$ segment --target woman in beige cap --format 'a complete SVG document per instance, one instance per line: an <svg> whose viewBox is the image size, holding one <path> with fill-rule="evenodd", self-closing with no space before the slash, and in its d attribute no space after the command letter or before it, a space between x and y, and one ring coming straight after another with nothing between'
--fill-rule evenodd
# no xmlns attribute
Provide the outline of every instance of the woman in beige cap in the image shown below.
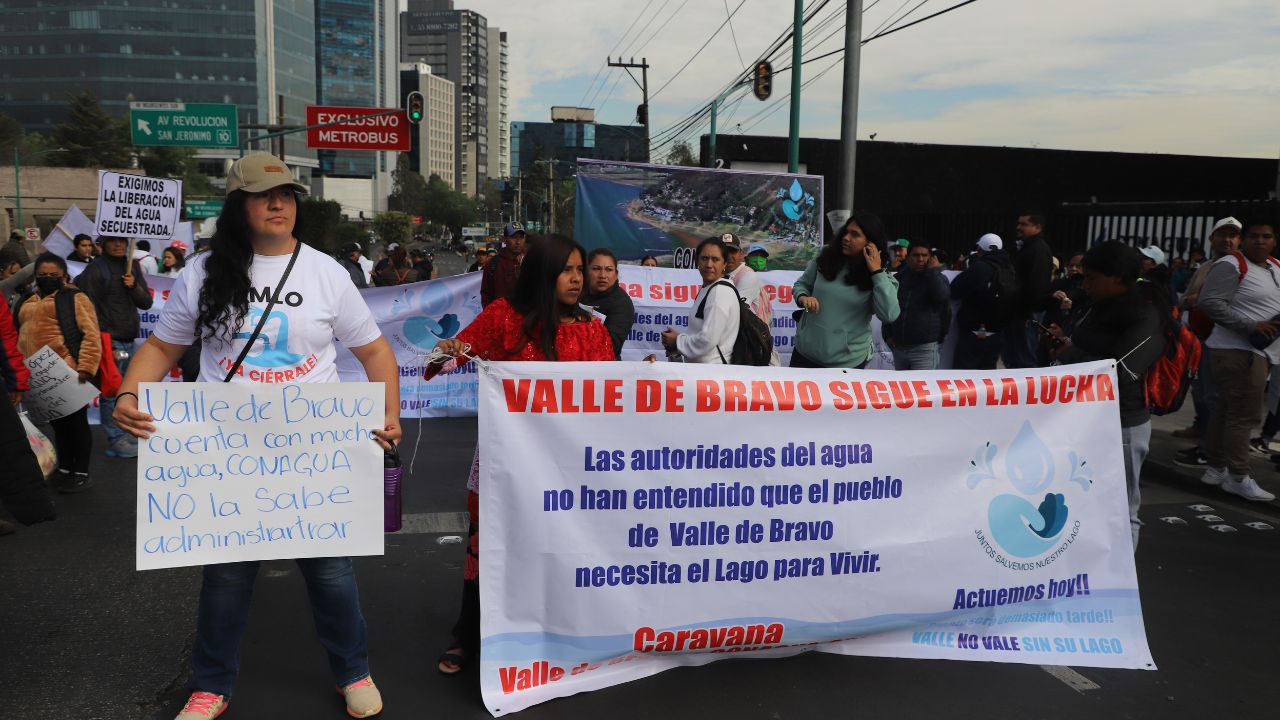
<svg viewBox="0 0 1280 720"><path fill-rule="evenodd" d="M207 382L337 382L335 337L340 339L362 364L370 381L385 383L385 428L373 432L385 450L400 439L398 369L394 354L346 272L333 258L299 242L298 197L305 191L282 161L266 153L253 153L234 163L228 172L226 201L208 252L193 258L176 280L155 330L133 359L118 397L114 416L121 428L144 439L155 431L152 417L138 408L138 383L160 381L194 341L202 342L199 380ZM239 647L247 621L251 594L259 563L252 561L204 565L192 660L193 693L177 720L209 720L226 710L239 667ZM337 686L352 717L363 718L382 712L382 699L370 676L367 654L368 637L350 557L297 558L297 563L307 585L318 635L327 653ZM260 323L264 316L278 322Z"/></svg>

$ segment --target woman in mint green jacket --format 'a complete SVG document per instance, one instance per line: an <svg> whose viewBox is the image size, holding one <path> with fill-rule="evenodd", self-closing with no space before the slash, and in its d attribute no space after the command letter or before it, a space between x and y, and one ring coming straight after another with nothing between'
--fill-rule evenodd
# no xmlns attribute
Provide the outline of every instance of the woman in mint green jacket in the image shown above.
<svg viewBox="0 0 1280 720"><path fill-rule="evenodd" d="M887 240L883 223L874 214L855 212L846 223L837 241L827 245L816 259L810 262L793 288L797 304L803 308L797 329L791 367L860 368L865 366L872 354L871 317L873 313L885 324L898 318L897 279L885 271L882 264Z"/></svg>

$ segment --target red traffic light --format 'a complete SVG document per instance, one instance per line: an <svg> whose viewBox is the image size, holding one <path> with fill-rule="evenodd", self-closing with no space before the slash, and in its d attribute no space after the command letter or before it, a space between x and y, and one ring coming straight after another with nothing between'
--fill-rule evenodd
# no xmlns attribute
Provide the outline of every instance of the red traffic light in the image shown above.
<svg viewBox="0 0 1280 720"><path fill-rule="evenodd" d="M773 68L770 62L766 61L762 61L756 64L753 82L753 92L759 100L766 100L771 96Z"/></svg>

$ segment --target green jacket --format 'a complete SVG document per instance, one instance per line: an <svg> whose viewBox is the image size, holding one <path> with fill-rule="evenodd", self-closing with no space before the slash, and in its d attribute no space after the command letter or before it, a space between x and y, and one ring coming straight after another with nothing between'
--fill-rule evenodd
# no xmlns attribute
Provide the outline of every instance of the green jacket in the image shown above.
<svg viewBox="0 0 1280 720"><path fill-rule="evenodd" d="M871 317L873 312L884 323L890 323L897 319L900 311L897 297L898 283L896 278L887 272L878 272L872 276L872 290L867 292L845 282L846 268L834 280L828 281L817 270L817 264L816 260L810 262L792 289L798 305L801 296L810 295L819 301L819 313L802 313L796 332L795 350L814 362L826 367L856 367L866 362L872 353Z"/></svg>

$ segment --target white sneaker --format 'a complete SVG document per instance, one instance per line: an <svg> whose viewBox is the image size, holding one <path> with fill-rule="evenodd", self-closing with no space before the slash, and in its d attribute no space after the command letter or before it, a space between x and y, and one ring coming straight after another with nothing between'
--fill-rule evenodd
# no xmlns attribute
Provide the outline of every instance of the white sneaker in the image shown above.
<svg viewBox="0 0 1280 720"><path fill-rule="evenodd" d="M1229 473L1225 468L1219 469L1211 467L1207 467L1200 479L1205 485L1221 486L1229 480Z"/></svg>
<svg viewBox="0 0 1280 720"><path fill-rule="evenodd" d="M1228 492L1252 501L1269 502L1276 499L1275 495L1261 488L1251 476L1246 475L1238 480L1231 478L1222 484L1222 488Z"/></svg>

